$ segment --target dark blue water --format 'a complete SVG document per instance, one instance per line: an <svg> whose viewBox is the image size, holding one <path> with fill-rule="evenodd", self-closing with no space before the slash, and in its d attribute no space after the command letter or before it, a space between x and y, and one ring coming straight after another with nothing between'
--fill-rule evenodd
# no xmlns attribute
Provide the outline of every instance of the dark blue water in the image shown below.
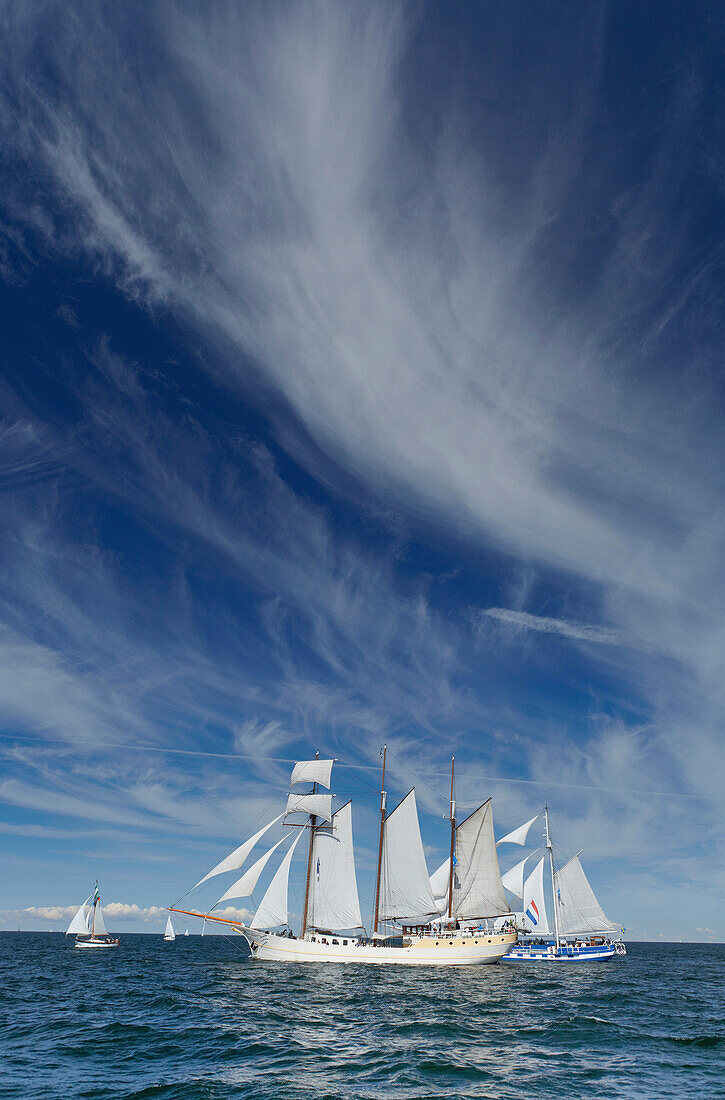
<svg viewBox="0 0 725 1100"><path fill-rule="evenodd" d="M445 1098L638 1097L725 1097L725 946L633 944L627 958L605 963L529 968L505 965L444 970L347 966L289 965L248 961L236 939L188 937L166 946L160 936L123 936L119 950L81 953L56 934L0 933L0 1019L2 1059L0 1095L31 1100L38 1097L300 1098L410 1099Z"/></svg>

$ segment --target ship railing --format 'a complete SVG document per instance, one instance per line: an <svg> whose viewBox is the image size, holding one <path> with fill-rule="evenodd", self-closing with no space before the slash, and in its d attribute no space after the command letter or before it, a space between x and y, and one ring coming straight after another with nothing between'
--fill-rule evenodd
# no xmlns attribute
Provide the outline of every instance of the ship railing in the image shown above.
<svg viewBox="0 0 725 1100"><path fill-rule="evenodd" d="M483 935L490 936L516 931L514 923L495 930L492 923L482 923L481 925L452 928L423 926L419 927L404 928L403 932L404 936L411 936L423 938L443 939L456 938L477 938Z"/></svg>

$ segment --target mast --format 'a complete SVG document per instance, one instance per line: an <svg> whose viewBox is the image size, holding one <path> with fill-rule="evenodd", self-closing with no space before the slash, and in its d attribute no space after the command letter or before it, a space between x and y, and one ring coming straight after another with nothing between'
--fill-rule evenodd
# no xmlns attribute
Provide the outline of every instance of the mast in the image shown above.
<svg viewBox="0 0 725 1100"><path fill-rule="evenodd" d="M455 816L456 812L456 805L454 795L454 763L455 759L452 755L451 770L450 811L451 832L449 866L448 909L448 919L451 920L452 916L452 904L454 873L456 822Z"/></svg>
<svg viewBox="0 0 725 1100"><path fill-rule="evenodd" d="M98 903L99 898L98 887L98 883L96 879L94 894L94 898L92 919L91 934L92 938L94 934L95 920L96 907Z"/></svg>
<svg viewBox="0 0 725 1100"><path fill-rule="evenodd" d="M382 859L386 802L386 793L384 789L387 745L384 745L382 753L382 766L381 789L380 812L381 817L380 824L375 900L373 927L373 934L377 934L379 921L379 909Z"/></svg>
<svg viewBox="0 0 725 1100"><path fill-rule="evenodd" d="M549 827L548 804L545 804L545 837L546 845L549 855L552 890L552 897L554 914L556 945L557 953L559 950L560 942L558 910L555 881L553 850L549 832Z"/></svg>
<svg viewBox="0 0 725 1100"><path fill-rule="evenodd" d="M314 833L316 825L316 815L310 814L310 837L307 868L305 894L301 932L301 938L304 938L307 927L307 919L313 855L314 839ZM312 794L317 793L317 783L314 783ZM319 748L315 755L315 759L319 759Z"/></svg>

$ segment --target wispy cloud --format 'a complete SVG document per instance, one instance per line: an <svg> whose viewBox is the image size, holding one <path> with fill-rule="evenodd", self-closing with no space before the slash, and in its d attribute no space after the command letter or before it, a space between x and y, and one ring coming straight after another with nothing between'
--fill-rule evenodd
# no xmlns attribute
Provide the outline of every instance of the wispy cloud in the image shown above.
<svg viewBox="0 0 725 1100"><path fill-rule="evenodd" d="M626 646L629 642L622 634L600 627L579 623L502 608L487 608L482 612L486 616L512 626L547 634L557 634L573 640L608 645Z"/></svg>
<svg viewBox="0 0 725 1100"><path fill-rule="evenodd" d="M437 790L443 755L465 737L482 772L549 777L554 747L560 782L626 786L643 771L656 790L678 787L711 800L697 821L720 850L724 622L721 409L706 365L677 357L662 342L694 294L714 285L714 259L698 260L684 277L678 187L686 177L679 140L701 108L696 93L675 83L643 178L627 188L603 167L594 114L606 37L587 9L567 81L525 79L493 27L480 56L461 57L483 84L462 103L440 75L415 85L415 16L406 6L281 5L272 15L243 8L129 11L122 5L100 5L92 21L31 4L5 19L4 142L38 194L7 186L15 216L44 250L92 263L135 302L182 324L213 394L213 416L175 373L127 353L116 335L94 334L55 375L73 412L72 425L46 425L16 394L3 435L12 498L4 514L1 690L13 729L64 736L73 745L143 743L215 750L282 756L318 738L370 763L383 738ZM204 769L192 794L190 770L125 758L101 798L74 758L59 779L38 747L11 762L3 790L8 805L75 816L88 809L140 829L214 829L209 794L237 821L248 820L283 768L260 763L235 801L229 779ZM453 537L476 580L454 608L432 597L422 572L405 568L406 537L412 529L438 550ZM661 810L627 804L631 832L617 837L627 851L650 850L665 826ZM525 708L527 668L515 638L523 632L542 643L525 657L556 685L546 699ZM575 642L583 661L574 713L569 671L551 657L551 636ZM596 796L589 807L571 806L570 821L591 840L606 834L606 808ZM106 549L98 533L116 523L141 533L149 552L124 560L130 539ZM243 435L237 406L252 404L271 425L275 446ZM338 504L377 524L374 538L357 537L335 521ZM523 795L499 789L503 814L525 810ZM296 464L294 478L280 468L279 449ZM498 87L510 67L516 97ZM682 817L683 844L698 831ZM55 77L38 79L38 56Z"/></svg>

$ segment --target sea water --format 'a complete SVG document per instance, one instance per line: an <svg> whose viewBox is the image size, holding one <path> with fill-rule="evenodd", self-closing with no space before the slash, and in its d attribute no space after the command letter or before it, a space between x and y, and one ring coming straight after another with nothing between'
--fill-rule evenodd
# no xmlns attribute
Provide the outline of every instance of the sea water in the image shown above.
<svg viewBox="0 0 725 1100"><path fill-rule="evenodd" d="M0 933L0 1096L21 1098L82 1097L274 1098L280 1100L491 1098L725 1097L725 945L630 944L627 957L601 963L465 967L455 969L267 963L248 959L239 938L189 936L168 945L156 936L122 935L119 949L79 952L61 934Z"/></svg>

